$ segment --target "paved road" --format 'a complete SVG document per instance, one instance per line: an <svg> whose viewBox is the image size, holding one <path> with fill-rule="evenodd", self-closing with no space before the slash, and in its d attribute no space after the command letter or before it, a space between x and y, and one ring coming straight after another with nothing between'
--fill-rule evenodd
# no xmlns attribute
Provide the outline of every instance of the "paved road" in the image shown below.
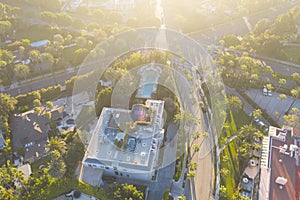
<svg viewBox="0 0 300 200"><path fill-rule="evenodd" d="M171 188L173 181L173 177L175 170L176 151L177 145L177 134L176 134L178 130L177 126L174 124L170 124L167 131L167 139L172 143L167 143L167 144L164 148L163 164L162 165L163 167L158 170L156 181L150 183L149 188L148 198L147 199L151 200L162 199L162 198L164 194L165 190ZM176 136L174 138L174 132ZM173 138L171 141L169 139Z"/></svg>
<svg viewBox="0 0 300 200"><path fill-rule="evenodd" d="M284 120L283 119L283 115L284 117L285 113L289 108L292 103L293 103L294 99L293 97L289 96L284 100L280 100L279 95L279 93L273 92L273 94L270 98L270 96L264 96L260 90L253 89L251 90L246 91L246 94L263 109L264 109L266 113L274 119L276 119L279 124L283 125ZM293 107L297 108L300 110L300 99L296 100L294 105ZM276 113L277 111L279 115L277 118Z"/></svg>
<svg viewBox="0 0 300 200"><path fill-rule="evenodd" d="M200 132L198 133L210 132L208 138L203 138L203 135L198 139L194 141L190 139L191 145L196 144L202 144L199 152L194 154L193 149L194 148L190 148L192 157L192 162L197 163L197 168L195 176L189 183L190 191L186 191L186 193L192 193L185 196L190 196L194 200L201 199L206 200L212 198L214 175L214 164L213 156L212 145L213 132L209 131L209 127L208 127L210 123L197 104L193 104L191 101L192 95L188 92L186 83L185 85L184 80L180 80L181 77L175 76L176 78L177 87L181 98L184 102L187 110L194 116L199 118L201 121L198 125L194 130L186 130L191 135L189 135L191 139L195 130ZM195 81L191 83L190 88L197 88L197 84L198 78L196 73L192 73ZM182 71L186 68L192 69L190 65L186 64L179 66L178 70L184 72ZM199 102L201 98L197 90L197 102Z"/></svg>
<svg viewBox="0 0 300 200"><path fill-rule="evenodd" d="M65 80L70 79L71 77L76 75L76 72L73 72L69 73L65 73L58 75L56 75L55 79L53 76L44 78L41 80L27 83L16 87L17 88L8 89L2 92L5 93L9 94L12 96L16 96L19 94L23 94L27 93L31 91L38 90L42 88L46 88L50 86L56 85L56 83L59 84L64 85ZM56 78L56 82L55 80Z"/></svg>

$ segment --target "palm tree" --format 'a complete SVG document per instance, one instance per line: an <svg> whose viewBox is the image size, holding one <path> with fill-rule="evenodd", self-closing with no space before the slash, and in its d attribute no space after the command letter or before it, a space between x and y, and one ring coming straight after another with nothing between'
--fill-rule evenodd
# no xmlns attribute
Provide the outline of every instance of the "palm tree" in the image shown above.
<svg viewBox="0 0 300 200"><path fill-rule="evenodd" d="M55 59L51 53L50 53L44 52L46 53L42 53L39 58L40 58L42 64L47 67L50 68L51 68L52 72L52 77L53 75L56 85L57 83L57 82L53 68L53 66L55 63Z"/></svg>
<svg viewBox="0 0 300 200"><path fill-rule="evenodd" d="M230 171L226 168L222 168L220 171L221 176L226 178L227 177L229 176Z"/></svg>
<svg viewBox="0 0 300 200"><path fill-rule="evenodd" d="M0 60L0 76L3 77L7 76L9 79L10 82L11 80L11 79L8 72L7 67L7 62L3 60ZM5 74L4 72L5 70Z"/></svg>
<svg viewBox="0 0 300 200"><path fill-rule="evenodd" d="M239 141L245 141L251 144L252 144L253 140L257 139L261 139L263 136L263 134L252 125L248 124L243 126L238 130L238 132L239 138L238 136Z"/></svg>
<svg viewBox="0 0 300 200"><path fill-rule="evenodd" d="M279 100L275 107L276 108L278 108L278 105L279 103L287 98L285 94L280 94L279 96ZM282 114L282 111L279 115L278 113L278 115L275 119L276 121L276 123Z"/></svg>
<svg viewBox="0 0 300 200"><path fill-rule="evenodd" d="M292 108L292 113L284 116L284 124L292 127L298 128L299 126L299 116L298 118L299 110L296 108Z"/></svg>
<svg viewBox="0 0 300 200"><path fill-rule="evenodd" d="M192 144L193 144L195 140L199 139L200 135L200 134L197 130L194 134Z"/></svg>
<svg viewBox="0 0 300 200"><path fill-rule="evenodd" d="M253 111L253 116L259 118L262 116L262 111L259 109L257 109Z"/></svg>
<svg viewBox="0 0 300 200"><path fill-rule="evenodd" d="M205 139L208 138L209 134L208 132L205 132L202 134L203 138L199 146L201 147Z"/></svg>
<svg viewBox="0 0 300 200"><path fill-rule="evenodd" d="M67 148L65 141L61 138L57 137L52 137L48 142L46 146L46 150L47 152L51 152L55 150L56 150L62 155L66 152Z"/></svg>
<svg viewBox="0 0 300 200"><path fill-rule="evenodd" d="M45 104L47 105L45 106L51 110L53 107L53 103L50 101L47 101Z"/></svg>
<svg viewBox="0 0 300 200"><path fill-rule="evenodd" d="M280 79L279 79L278 83L279 83L278 87L276 88L275 92L280 88L287 83L286 80L287 79L282 79L284 78Z"/></svg>
<svg viewBox="0 0 300 200"><path fill-rule="evenodd" d="M296 101L299 97L300 89L300 87L298 87L296 88L291 90L291 93L294 98L293 102L291 103L287 111L286 112L287 115L289 113L291 109L294 105Z"/></svg>
<svg viewBox="0 0 300 200"><path fill-rule="evenodd" d="M238 188L233 195L231 199L234 200L248 200L250 199L244 196L240 193L240 188Z"/></svg>
<svg viewBox="0 0 300 200"><path fill-rule="evenodd" d="M194 144L196 145L193 145L193 149L194 151L192 157L198 152L200 151L200 146L198 144Z"/></svg>
<svg viewBox="0 0 300 200"><path fill-rule="evenodd" d="M47 169L49 174L54 178L62 178L64 175L66 171L66 165L61 157L61 155L58 150L53 150L51 153L51 159L48 165Z"/></svg>
<svg viewBox="0 0 300 200"><path fill-rule="evenodd" d="M40 51L36 50L31 50L29 53L29 57L32 63L34 64L38 63L40 55Z"/></svg>
<svg viewBox="0 0 300 200"><path fill-rule="evenodd" d="M293 79L299 86L300 82L300 77L299 73L293 73L292 76Z"/></svg>
<svg viewBox="0 0 300 200"><path fill-rule="evenodd" d="M228 192L227 188L223 185L220 185L219 192L220 192L219 195L221 196L219 196L221 200L226 199L228 199Z"/></svg>
<svg viewBox="0 0 300 200"><path fill-rule="evenodd" d="M231 96L226 98L227 102L228 107L229 105L230 110L237 110L242 108L242 102L239 97L233 95Z"/></svg>
<svg viewBox="0 0 300 200"><path fill-rule="evenodd" d="M193 179L191 178L195 177L196 173L195 175L195 171L190 171L187 173L187 177L190 179Z"/></svg>
<svg viewBox="0 0 300 200"><path fill-rule="evenodd" d="M192 170L196 170L197 168L197 163L195 162L190 162L188 165L189 169Z"/></svg>

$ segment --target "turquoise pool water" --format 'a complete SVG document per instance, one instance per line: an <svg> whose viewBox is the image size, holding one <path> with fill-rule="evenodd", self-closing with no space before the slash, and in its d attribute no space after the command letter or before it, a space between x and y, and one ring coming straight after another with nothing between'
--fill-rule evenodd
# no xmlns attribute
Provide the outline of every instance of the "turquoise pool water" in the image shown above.
<svg viewBox="0 0 300 200"><path fill-rule="evenodd" d="M148 98L150 98L155 86L155 85L154 83L150 83L143 86L143 88L142 93L141 93L143 97Z"/></svg>
<svg viewBox="0 0 300 200"><path fill-rule="evenodd" d="M34 47L38 47L46 45L48 42L47 40L42 40L40 41L39 41L31 43L31 46Z"/></svg>

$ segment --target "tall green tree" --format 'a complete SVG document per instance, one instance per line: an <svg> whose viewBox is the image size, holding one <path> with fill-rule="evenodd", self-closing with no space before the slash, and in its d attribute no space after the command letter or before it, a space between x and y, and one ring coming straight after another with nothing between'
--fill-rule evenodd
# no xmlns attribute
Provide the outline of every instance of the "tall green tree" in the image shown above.
<svg viewBox="0 0 300 200"><path fill-rule="evenodd" d="M33 64L37 64L39 60L40 55L40 51L36 50L31 50L29 53L29 58Z"/></svg>
<svg viewBox="0 0 300 200"><path fill-rule="evenodd" d="M56 15L56 23L57 25L65 27L68 26L72 25L72 17L69 15L64 13L60 13Z"/></svg>
<svg viewBox="0 0 300 200"><path fill-rule="evenodd" d="M46 53L42 53L40 56L40 60L42 64L43 65L44 65L48 67L52 67L55 62L55 60L52 54L48 53L44 52Z"/></svg>
<svg viewBox="0 0 300 200"><path fill-rule="evenodd" d="M103 108L106 107L110 107L111 103L112 88L108 87L107 88L103 88L98 94L96 98L95 103L96 114L99 116L101 113Z"/></svg>
<svg viewBox="0 0 300 200"><path fill-rule="evenodd" d="M23 64L18 64L17 66L16 64L14 71L16 76L19 81L23 79L26 79L28 76L30 72L30 68L27 65Z"/></svg>
<svg viewBox="0 0 300 200"><path fill-rule="evenodd" d="M66 171L66 165L64 161L61 156L61 155L58 150L53 150L50 155L50 162L49 162L47 167L48 173L52 176L50 177L57 178L62 178L64 175Z"/></svg>
<svg viewBox="0 0 300 200"><path fill-rule="evenodd" d="M128 199L135 200L143 200L143 192L139 191L135 186L127 184L121 184L116 190L114 193L114 199L117 200L123 200L125 199L130 200Z"/></svg>
<svg viewBox="0 0 300 200"><path fill-rule="evenodd" d="M296 87L298 88L295 88L290 91L292 96L294 97L292 98L294 98L289 107L287 111L286 110L286 114L288 114L292 108L299 97L300 93L300 87Z"/></svg>
<svg viewBox="0 0 300 200"><path fill-rule="evenodd" d="M41 19L42 20L50 24L54 22L55 22L56 18L56 14L48 11L45 11L40 13Z"/></svg>
<svg viewBox="0 0 300 200"><path fill-rule="evenodd" d="M10 162L8 162L0 168L0 183L1 181L0 188L0 199L5 199L10 200L19 199L20 194L24 193L24 189L26 186L26 181L24 177L24 174L16 168L11 165ZM16 183L17 184L23 187L16 187Z"/></svg>
<svg viewBox="0 0 300 200"><path fill-rule="evenodd" d="M241 44L241 42L237 37L236 35L232 34L224 36L222 40L224 41L224 47L229 48L231 46L235 47L236 46Z"/></svg>
<svg viewBox="0 0 300 200"><path fill-rule="evenodd" d="M67 147L66 143L62 138L58 137L51 137L46 146L46 151L51 153L51 152L55 150L57 151L62 155L66 153Z"/></svg>
<svg viewBox="0 0 300 200"><path fill-rule="evenodd" d="M289 14L283 14L278 16L275 21L273 25L272 25L274 33L281 36L290 35L294 33L296 33L296 24L292 15L288 13Z"/></svg>
<svg viewBox="0 0 300 200"><path fill-rule="evenodd" d="M3 121L5 121L9 118L8 117L15 108L15 104L17 103L16 99L15 99L8 94L0 93L0 108L1 112L0 117Z"/></svg>
<svg viewBox="0 0 300 200"><path fill-rule="evenodd" d="M6 33L7 34L11 31L12 25L10 21L0 21L0 36L2 41L4 41L6 37Z"/></svg>
<svg viewBox="0 0 300 200"><path fill-rule="evenodd" d="M269 19L265 18L264 18L260 20L259 20L254 27L253 32L254 34L258 35L265 32L266 30L270 28L271 24L271 21Z"/></svg>
<svg viewBox="0 0 300 200"><path fill-rule="evenodd" d="M242 102L239 97L233 95L226 98L227 102L228 107L229 105L230 110L232 110L236 111L242 108L243 105Z"/></svg>

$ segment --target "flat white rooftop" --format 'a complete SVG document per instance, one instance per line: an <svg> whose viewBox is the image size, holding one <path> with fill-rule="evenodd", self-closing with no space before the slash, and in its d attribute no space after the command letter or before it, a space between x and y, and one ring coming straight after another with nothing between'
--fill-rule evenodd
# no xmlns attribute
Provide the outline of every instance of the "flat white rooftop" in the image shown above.
<svg viewBox="0 0 300 200"><path fill-rule="evenodd" d="M136 105L132 110L128 110L113 108L104 108L99 118L98 123L91 139L85 156L84 161L90 163L95 163L113 166L122 166L128 168L143 170L151 170L153 166L153 162L158 148L158 140L164 137L163 136L162 128L163 126L162 119L164 101L147 100L146 105Z"/></svg>

